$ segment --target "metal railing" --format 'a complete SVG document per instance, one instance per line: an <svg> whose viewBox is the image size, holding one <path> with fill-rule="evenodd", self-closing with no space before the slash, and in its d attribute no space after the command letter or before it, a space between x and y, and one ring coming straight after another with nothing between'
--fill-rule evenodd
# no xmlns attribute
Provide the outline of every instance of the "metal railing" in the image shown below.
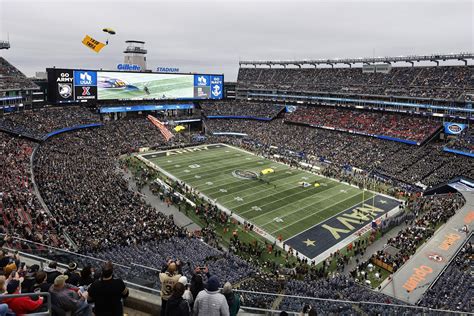
<svg viewBox="0 0 474 316"><path fill-rule="evenodd" d="M278 315L282 310L286 310L290 315L298 315L303 305L311 305L320 313L324 314L331 313L347 313L351 314L370 313L374 311L383 311L383 313L401 315L445 315L470 314L465 312L452 311L409 305L362 301L356 301L320 298L306 296L250 291L242 289L234 289L235 292L240 294L243 299L241 306L242 309L253 313L264 313L268 315ZM99 266L107 260L100 259L44 245L42 245L47 251L42 251L41 255L53 253L53 257L46 257L26 252L22 250L19 252L21 256L37 262L42 266L48 263L52 260L56 260L60 268L66 270L68 262L75 261L80 267L83 259L95 262ZM159 281L158 274L161 270L151 267L131 262L129 266L117 263L113 263L121 269L115 270L118 277L121 277L129 288L156 296L156 301L159 302L160 291L159 289L137 283L131 281L134 269L139 269L147 270L156 277L145 279L157 285ZM54 256L54 252L63 252L67 255L60 257ZM139 276L146 277L146 273L141 273L144 271L134 271L139 272ZM24 296L35 295L41 295L44 293L31 293ZM272 303L280 299L280 303L272 307ZM68 261L59 261L67 257ZM15 249L3 247L11 251ZM24 242L29 242L22 239L18 239Z"/></svg>
<svg viewBox="0 0 474 316"><path fill-rule="evenodd" d="M461 52L463 53L451 54L416 55L404 56L382 57L351 58L316 59L290 60L243 60L239 61L239 66L246 65L304 65L335 64L355 64L359 63L362 64L379 63L412 62L446 60L470 60L474 59L474 54L467 52Z"/></svg>
<svg viewBox="0 0 474 316"><path fill-rule="evenodd" d="M46 315L51 315L52 311L51 300L51 296L49 292L40 292L36 293L28 293L14 294L10 294L0 295L0 304L2 304L3 303L5 299L19 298L24 297L28 297L33 298L39 296L45 297L47 298L46 305L48 310L43 312L34 312L30 314L26 314L29 315L41 316Z"/></svg>

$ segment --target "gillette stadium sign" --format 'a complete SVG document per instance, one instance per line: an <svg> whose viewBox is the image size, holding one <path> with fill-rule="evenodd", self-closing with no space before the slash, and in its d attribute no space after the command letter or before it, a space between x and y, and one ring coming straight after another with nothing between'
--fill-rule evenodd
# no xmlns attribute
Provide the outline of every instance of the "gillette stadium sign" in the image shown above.
<svg viewBox="0 0 474 316"><path fill-rule="evenodd" d="M161 72L174 73L179 73L179 68L171 67L157 67L157 72Z"/></svg>
<svg viewBox="0 0 474 316"><path fill-rule="evenodd" d="M134 64L118 64L117 67L118 70L123 71L141 71L141 66Z"/></svg>

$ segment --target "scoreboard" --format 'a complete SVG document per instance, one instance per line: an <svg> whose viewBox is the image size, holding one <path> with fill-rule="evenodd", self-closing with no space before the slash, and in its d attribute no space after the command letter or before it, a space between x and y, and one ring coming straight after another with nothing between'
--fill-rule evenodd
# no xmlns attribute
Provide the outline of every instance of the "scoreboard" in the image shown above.
<svg viewBox="0 0 474 316"><path fill-rule="evenodd" d="M198 100L223 99L224 76L212 74L182 74L104 71L48 68L48 101L56 103L85 102L99 100Z"/></svg>

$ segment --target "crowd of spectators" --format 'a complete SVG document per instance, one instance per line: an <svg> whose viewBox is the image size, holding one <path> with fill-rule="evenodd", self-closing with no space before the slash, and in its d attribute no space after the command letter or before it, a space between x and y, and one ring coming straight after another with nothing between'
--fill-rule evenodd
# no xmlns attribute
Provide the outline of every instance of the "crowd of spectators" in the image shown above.
<svg viewBox="0 0 474 316"><path fill-rule="evenodd" d="M456 311L473 311L473 304L474 290L472 284L472 265L474 253L473 244L474 239L472 236L469 241L463 246L459 252L434 285L429 288L421 300L420 305L433 308L446 309Z"/></svg>
<svg viewBox="0 0 474 316"><path fill-rule="evenodd" d="M270 267L271 274L262 274L262 267L255 261L242 259L235 254L210 246L175 224L173 218L165 215L146 203L138 192L131 191L120 170L123 166L117 161L120 155L137 151L141 147L155 147L165 145L160 132L144 118L108 122L101 128L80 131L59 135L45 142L39 147L34 164L34 172L41 195L54 217L46 215L31 191L29 168L32 144L22 139L0 133L0 150L4 158L0 185L2 196L3 232L16 236L52 245L68 247L61 234L63 232L71 236L80 252L127 266L135 264L133 269L117 269L123 276L153 280L153 286L161 288L158 276L152 268L171 259L182 262L181 273L189 279L195 277L197 267L203 267L220 281L240 285L240 289L267 292L286 291L284 293L334 299L361 300L385 303L391 301L385 296L373 292L357 284L353 278L328 274L327 270L308 268L309 262ZM276 145L278 153L292 156L300 161L313 162L329 161L340 166L349 165L366 169L396 163L397 154L421 154L408 145L349 134L288 124L280 118L269 122L238 120L211 120L207 122L212 131L233 131L247 133L252 141L238 144L260 153L267 152ZM322 312L344 312L353 308L352 304L308 303ZM446 220L440 210L450 206L436 202L422 208L433 208L429 218L421 218L417 225L430 221ZM270 308L274 300L243 294L243 300L252 306ZM302 299L284 298L279 308L287 310L301 310ZM41 121L39 130L47 132L50 128L64 127L61 123ZM434 171L423 165L424 170L409 183L427 179ZM27 225L17 216L18 208L28 209L20 213L29 215L32 226ZM436 144L431 149L427 149L422 158L428 162L430 155L439 155ZM411 164L405 165L399 170L411 170L421 159L414 157ZM290 280L286 285L281 284L279 277L283 270ZM84 296L77 295L81 308L86 308ZM210 137L209 141L220 140L235 142L234 139ZM456 165L461 163L457 156L448 156ZM433 167L443 171L445 163L437 164ZM205 234L203 240L212 241L212 234ZM472 169L458 169L463 173L474 172ZM447 179L445 174L437 174L437 179ZM59 291L66 280L58 280ZM210 278L207 274L201 276L204 283ZM339 261L343 267L345 260L342 256ZM89 274L84 276L90 281L93 277ZM55 285L56 278L47 281ZM72 115L72 124L78 120ZM87 265L81 262L81 268Z"/></svg>
<svg viewBox="0 0 474 316"><path fill-rule="evenodd" d="M35 139L40 140L48 133L61 128L69 127L86 124L96 123L100 122L99 116L93 113L84 107L73 106L71 107L45 108L41 108L29 111L24 111L11 114L0 117L0 129L10 132L17 135L21 135Z"/></svg>
<svg viewBox="0 0 474 316"><path fill-rule="evenodd" d="M472 154L474 154L474 129L468 128L466 128L455 138L450 141L447 146L448 148L452 148L453 149L458 150Z"/></svg>
<svg viewBox="0 0 474 316"><path fill-rule="evenodd" d="M181 230L168 218L143 202L138 193L129 190L127 181L122 177L117 160L119 155L136 151L141 147L151 147L165 144L159 130L143 118L135 120L111 122L100 128L84 130L74 133L61 134L41 145L36 156L34 171L40 192L45 202L59 223L68 234L74 236L78 246L83 251L106 248L111 246L133 244L143 241L155 239L160 235L170 236L179 234Z"/></svg>
<svg viewBox="0 0 474 316"><path fill-rule="evenodd" d="M407 221L407 227L403 229L394 237L389 239L385 248L372 255L373 262L381 262L392 267L395 272L414 254L419 246L432 236L439 225L446 222L456 211L464 205L464 199L461 195L455 194L456 195L449 194L442 196L432 196L420 197L408 203L407 207L414 216L412 220ZM359 269L353 271L355 278Z"/></svg>
<svg viewBox="0 0 474 316"><path fill-rule="evenodd" d="M268 152L281 155L287 155L291 152L295 161L311 164L320 164L335 171L328 175L340 177L341 169L349 166L359 168L378 175L395 185L392 180L413 187L420 185L431 187L461 175L474 178L474 159L444 152L442 142L433 141L423 146L416 146L341 132L285 123L285 119L275 119L270 122L266 122L246 120L207 120L206 125L209 132L237 132L247 134L244 140L223 136L212 136L208 141L227 141L240 146L244 143L249 144L249 149L260 153Z"/></svg>
<svg viewBox="0 0 474 316"><path fill-rule="evenodd" d="M52 315L58 316L63 315L92 316L93 312L97 315L123 315L123 309L122 300L128 297L128 290L123 280L114 276L114 265L109 261L103 263L95 275L88 273L89 268L85 267L80 271L76 262L70 262L66 269L59 267L57 262L52 261L42 269L36 264L26 266L19 255L6 252L2 249L0 253L0 310L3 315L21 315L48 312L48 303L50 303ZM4 295L45 293L49 291L50 297L39 294L21 297L3 297Z"/></svg>
<svg viewBox="0 0 474 316"><path fill-rule="evenodd" d="M331 300L344 300L362 302L360 301L393 304L401 303L399 301L388 297L380 293L372 291L367 288L356 283L354 279L336 273L326 278L311 282L295 280L290 280L286 286L285 295L301 296L306 298L290 297L285 297L280 305L280 309L285 310L299 310L306 305L312 306L316 311L323 311L328 314L345 314L350 315L354 308L351 303L336 303ZM391 308L386 305L383 306L360 304L361 310L371 314L375 314L384 310L387 311ZM325 300L310 299L312 298L317 298Z"/></svg>
<svg viewBox="0 0 474 316"><path fill-rule="evenodd" d="M285 108L284 106L268 103L263 103L244 101L236 101L217 101L206 103L202 103L201 106L203 112L206 117L213 116L228 116L252 118L256 118L271 119L275 117Z"/></svg>
<svg viewBox="0 0 474 316"><path fill-rule="evenodd" d="M380 112L361 111L345 109L325 107L299 107L296 111L286 116L286 120L293 122L303 123L326 128L333 128L337 130L348 131L371 135L380 135L419 142L423 141L433 134L442 125L438 122L420 117Z"/></svg>
<svg viewBox="0 0 474 316"><path fill-rule="evenodd" d="M38 86L34 82L27 78L24 74L2 57L0 57L0 90L9 90L32 89L38 89Z"/></svg>
<svg viewBox="0 0 474 316"><path fill-rule="evenodd" d="M425 98L456 99L466 99L465 91L474 89L474 85L472 80L473 66L443 66L439 67L394 67L387 73L371 73L363 72L361 68L254 68L239 68L238 84L239 88L250 88L273 89L297 91L325 92L359 94L420 97Z"/></svg>
<svg viewBox="0 0 474 316"><path fill-rule="evenodd" d="M56 246L64 244L60 227L54 217L48 215L42 208L33 190L30 175L30 159L34 144L24 139L16 138L4 133L0 133L0 169L2 170L0 174L0 233L18 237L45 244Z"/></svg>

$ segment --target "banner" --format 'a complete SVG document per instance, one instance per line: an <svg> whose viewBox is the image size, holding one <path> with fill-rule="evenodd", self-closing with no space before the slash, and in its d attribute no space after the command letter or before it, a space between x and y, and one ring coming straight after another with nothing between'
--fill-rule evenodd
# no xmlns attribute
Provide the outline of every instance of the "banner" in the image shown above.
<svg viewBox="0 0 474 316"><path fill-rule="evenodd" d="M445 121L444 126L444 132L449 135L457 135L459 134L467 127L466 124L458 123L446 123Z"/></svg>
<svg viewBox="0 0 474 316"><path fill-rule="evenodd" d="M165 139L167 141L169 141L174 135L165 127L163 123L154 117L150 115L147 116L147 117L150 122L158 128Z"/></svg>
<svg viewBox="0 0 474 316"><path fill-rule="evenodd" d="M94 39L88 35L86 35L82 41L83 44L89 48L97 53L99 53L102 48L105 47L105 44L98 41Z"/></svg>

